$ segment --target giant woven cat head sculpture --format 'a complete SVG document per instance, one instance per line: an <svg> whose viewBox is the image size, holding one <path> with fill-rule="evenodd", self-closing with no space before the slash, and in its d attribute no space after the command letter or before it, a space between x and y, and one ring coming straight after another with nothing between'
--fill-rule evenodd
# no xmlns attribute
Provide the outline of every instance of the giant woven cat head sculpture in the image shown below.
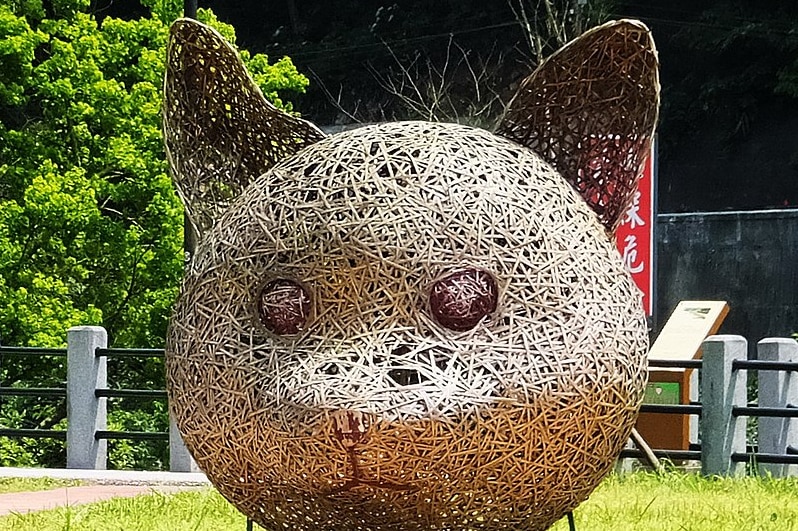
<svg viewBox="0 0 798 531"><path fill-rule="evenodd" d="M522 84L495 133L452 124L409 122L374 125L327 137L314 125L272 108L246 73L237 54L212 28L184 19L172 26L166 83L165 138L174 180L201 240L187 272L170 327L166 354L171 411L194 458L224 496L260 525L271 530L543 530L586 498L609 470L634 424L644 387L647 332L639 295L609 237L624 213L652 138L658 103L657 58L647 28L634 21L618 21L593 29L552 56Z"/></svg>

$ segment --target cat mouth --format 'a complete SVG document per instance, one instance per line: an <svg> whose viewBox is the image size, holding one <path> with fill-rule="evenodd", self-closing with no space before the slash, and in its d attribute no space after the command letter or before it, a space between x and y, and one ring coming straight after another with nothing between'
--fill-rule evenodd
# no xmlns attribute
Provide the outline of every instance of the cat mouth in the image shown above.
<svg viewBox="0 0 798 531"><path fill-rule="evenodd" d="M331 426L335 439L341 444L347 455L347 465L346 476L343 483L329 490L326 494L332 496L354 490L361 487L402 492L418 490L411 486L385 479L372 479L367 476L367 472L360 462L359 452L364 447L368 447L368 433L373 423L372 415L358 411L348 410L336 410L330 413Z"/></svg>
<svg viewBox="0 0 798 531"><path fill-rule="evenodd" d="M372 416L366 413L350 410L335 410L330 415L334 436L342 444L345 449L354 448L364 440L367 432L372 423Z"/></svg>

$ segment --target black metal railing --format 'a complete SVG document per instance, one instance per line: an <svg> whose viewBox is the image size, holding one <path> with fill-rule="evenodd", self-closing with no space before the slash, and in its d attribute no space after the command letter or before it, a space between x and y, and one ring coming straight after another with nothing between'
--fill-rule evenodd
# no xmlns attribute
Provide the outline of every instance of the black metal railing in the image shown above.
<svg viewBox="0 0 798 531"><path fill-rule="evenodd" d="M738 452L731 455L732 461L768 464L777 464L798 465L798 449L791 447L783 454L759 453L755 447L749 447L746 452ZM798 418L798 405L788 404L784 407L761 407L756 404L749 404L745 406L736 406L731 409L734 417L746 416L751 417ZM734 360L732 364L732 370L763 371L798 371L798 363L755 360ZM694 415L701 416L703 407L699 402L689 404L643 404L640 409L640 413ZM702 456L700 445L691 444L689 450L651 449L656 457L674 460L700 460ZM648 359L648 368L672 368L690 370L703 368L703 359L677 360ZM645 458L643 450L626 448L621 453L620 458Z"/></svg>
<svg viewBox="0 0 798 531"><path fill-rule="evenodd" d="M14 428L0 427L0 436L14 438L50 439L61 440L66 440L66 431L62 430L31 428ZM67 349L61 348L20 347L0 346L0 359L4 360L6 356L23 357L67 357ZM23 397L48 397L66 399L66 387L49 388L19 387L0 387L0 397L16 396Z"/></svg>
<svg viewBox="0 0 798 531"><path fill-rule="evenodd" d="M167 400L167 392L162 389L105 389L95 389L95 397L116 398L131 398L161 400ZM40 397L67 398L67 387L50 388L24 387L0 387L0 397L12 396L27 397ZM14 438L34 438L66 440L66 430L10 428L0 427L0 436ZM0 357L10 356L31 357L51 356L67 357L67 348L14 347L0 346ZM95 357L140 358L145 357L164 358L164 349L140 348L136 349L104 348L95 350ZM95 434L95 439L124 439L137 441L150 440L169 440L169 432L146 432L99 430Z"/></svg>
<svg viewBox="0 0 798 531"><path fill-rule="evenodd" d="M169 433L165 431L153 432L129 431L97 430L94 435L95 441L104 439L111 440L151 441L169 441ZM161 400L167 400L167 392L162 389L95 389L95 398L126 398ZM111 348L96 348L94 357L119 358L162 358L166 355L164 349L137 348L133 349Z"/></svg>
<svg viewBox="0 0 798 531"><path fill-rule="evenodd" d="M732 453L731 459L735 462L768 463L798 465L798 450L790 446L784 454L773 454L757 452L757 447L748 447L745 452ZM798 418L798 404L788 404L784 407L761 407L756 404L732 407L732 416ZM94 390L95 398L166 400L168 395L164 389L116 389L104 388ZM140 432L99 430L94 433L94 439L148 441L169 439L169 432ZM0 397L8 396L65 398L68 394L65 387L28 388L16 387L0 387ZM751 360L734 360L731 370L762 371L798 371L798 363ZM703 405L699 403L684 404L643 404L640 412L658 414L702 415ZM135 349L99 348L95 350L95 357L120 358L143 357L164 358L164 349ZM0 428L0 436L11 437L48 438L66 440L66 431L61 430ZM47 356L66 357L67 349L16 347L0 347L0 357L11 356ZM682 360L666 360L650 359L649 369L672 368L688 370L701 369L704 362L700 359ZM700 446L692 445L689 450L652 449L655 456L675 460L701 460ZM644 455L638 449L624 449L621 454L621 458L639 458Z"/></svg>

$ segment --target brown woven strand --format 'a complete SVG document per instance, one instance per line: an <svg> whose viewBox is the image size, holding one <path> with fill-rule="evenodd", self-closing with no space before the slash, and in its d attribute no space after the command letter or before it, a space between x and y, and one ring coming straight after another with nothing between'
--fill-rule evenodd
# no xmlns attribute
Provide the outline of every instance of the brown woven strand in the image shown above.
<svg viewBox="0 0 798 531"><path fill-rule="evenodd" d="M315 125L282 112L267 101L244 67L237 51L212 28L192 20L177 20L171 27L164 91L164 136L167 154L176 188L187 209L196 233L200 235L206 231L235 197L253 180L277 162L325 136Z"/></svg>
<svg viewBox="0 0 798 531"><path fill-rule="evenodd" d="M638 21L622 20L607 23L590 30L558 51L541 64L539 68L523 81L495 132L534 150L555 166L593 208L609 231L614 233L634 195L644 162L649 155L659 108L658 60L656 50L648 28Z"/></svg>
<svg viewBox="0 0 798 531"><path fill-rule="evenodd" d="M544 530L585 499L612 467L634 424L645 384L646 325L637 290L595 213L548 163L528 148L482 130L451 124L406 122L370 126L321 139L274 165L234 199L202 241L186 274L167 337L167 378L171 410L190 451L215 486L236 507L266 529L395 531ZM474 278L491 293L482 318L453 329L436 321L429 295L438 281ZM208 146L174 142L175 160ZM224 92L233 95L249 86L240 78L228 76ZM173 166L177 181L189 183L182 166ZM209 108L224 101L209 95Z"/></svg>

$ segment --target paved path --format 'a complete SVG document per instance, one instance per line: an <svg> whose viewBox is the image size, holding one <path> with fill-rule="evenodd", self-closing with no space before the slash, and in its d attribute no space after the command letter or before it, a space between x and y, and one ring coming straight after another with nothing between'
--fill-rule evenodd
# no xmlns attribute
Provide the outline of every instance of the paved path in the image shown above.
<svg viewBox="0 0 798 531"><path fill-rule="evenodd" d="M101 501L117 497L129 497L156 492L168 494L188 489L196 489L200 487L172 486L116 485L91 485L87 486L73 486L44 491L13 493L0 495L0 516L16 513L20 514L66 506L71 506Z"/></svg>
<svg viewBox="0 0 798 531"><path fill-rule="evenodd" d="M0 468L0 477L17 478L48 477L53 478L82 480L89 485L65 487L44 491L0 494L0 516L12 513L24 513L55 508L61 506L76 505L105 500L116 497L129 497L156 492L167 493L203 488L209 485L207 478L201 473L181 473L157 472L77 470L55 469Z"/></svg>

